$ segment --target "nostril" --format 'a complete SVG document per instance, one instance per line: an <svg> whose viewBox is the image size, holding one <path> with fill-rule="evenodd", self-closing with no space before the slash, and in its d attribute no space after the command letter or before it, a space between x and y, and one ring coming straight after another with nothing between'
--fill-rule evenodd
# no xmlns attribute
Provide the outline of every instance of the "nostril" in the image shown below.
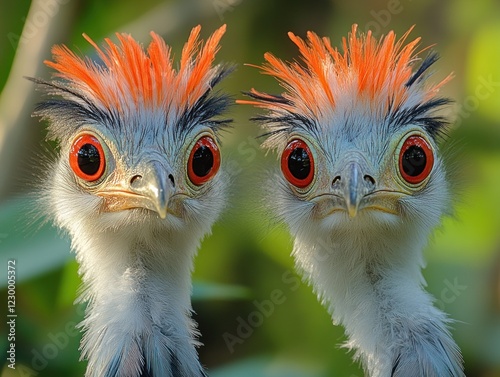
<svg viewBox="0 0 500 377"><path fill-rule="evenodd" d="M172 174L169 174L168 177L171 182L172 186L175 187L175 182L174 178Z"/></svg>
<svg viewBox="0 0 500 377"><path fill-rule="evenodd" d="M341 181L341 177L340 176L336 176L336 178L335 176L332 182L332 186L336 184Z"/></svg>
<svg viewBox="0 0 500 377"><path fill-rule="evenodd" d="M375 180L372 176L368 175L364 175L364 177L363 177L365 181L373 185L375 185Z"/></svg>
<svg viewBox="0 0 500 377"><path fill-rule="evenodd" d="M132 185L137 181L141 180L142 178L142 176L140 175L135 175L131 178L130 183Z"/></svg>

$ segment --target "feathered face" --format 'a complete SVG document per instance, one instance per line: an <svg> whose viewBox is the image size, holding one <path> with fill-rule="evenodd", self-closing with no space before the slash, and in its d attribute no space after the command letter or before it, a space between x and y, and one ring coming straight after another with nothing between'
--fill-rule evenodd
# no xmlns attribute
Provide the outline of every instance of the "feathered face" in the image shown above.
<svg viewBox="0 0 500 377"><path fill-rule="evenodd" d="M146 51L128 35L117 34L119 45L108 40L105 52L87 37L97 51L102 64L78 57L65 47L56 46L53 50L54 61L45 63L55 69L59 78L49 82L36 80L49 93L63 98L48 100L37 107L35 114L50 120L49 136L60 141L60 158L53 172L54 179L47 187L50 206L61 226L67 227L82 218L93 219L96 227L117 228L123 225L149 221L175 228L194 223L211 225L222 208L226 178L220 170L221 162L217 133L229 121L216 119L228 106L228 98L212 94L212 88L229 72L224 67L212 65L225 26L216 31L203 46L199 40L200 27L196 27L192 32L183 50L179 70L174 70L169 48L160 37L152 33L153 40Z"/></svg>
<svg viewBox="0 0 500 377"><path fill-rule="evenodd" d="M331 47L329 40L308 32L307 43L290 33L290 38L299 48L305 67L298 62L284 63L270 54L265 55L267 62L262 68L264 73L276 77L286 91L280 96L266 94L253 90L249 94L254 100L242 101L268 110L268 114L255 118L266 127L268 138L263 146L277 150L280 160L280 170L271 190L279 213L295 234L301 231L342 229L347 230L408 222L420 220L428 224L435 224L445 205L447 194L443 168L436 144L436 137L442 133L446 122L434 112L448 101L436 97L437 90L448 78L436 85L427 85L423 73L437 58L430 54L415 71L417 39L403 46L407 33L398 42L392 32L378 42L369 34L357 37L355 25L349 37L343 41L343 54Z"/></svg>

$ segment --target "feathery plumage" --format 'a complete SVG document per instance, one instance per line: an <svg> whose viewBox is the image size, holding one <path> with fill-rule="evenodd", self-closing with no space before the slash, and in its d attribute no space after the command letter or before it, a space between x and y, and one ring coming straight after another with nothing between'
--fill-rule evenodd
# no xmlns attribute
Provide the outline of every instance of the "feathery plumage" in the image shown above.
<svg viewBox="0 0 500 377"><path fill-rule="evenodd" d="M201 238L208 233L224 206L227 177L221 167L217 132L230 121L221 117L229 104L226 96L215 93L213 88L231 69L213 64L225 26L219 28L204 44L199 40L200 26L193 29L182 51L179 69L174 69L170 49L157 34L151 33L152 40L146 50L128 34L116 34L117 44L106 38L106 45L101 48L88 37L84 36L96 51L100 61L79 57L64 46L53 47L53 60L45 63L55 71L54 80L31 79L51 97L37 106L34 114L49 121L49 138L59 140L60 156L48 170L40 201L57 226L69 233L84 285L79 300L88 303L86 317L80 326L84 332L81 349L83 358L88 359L87 377L134 377L205 376L195 349L196 326L191 317L191 273L194 256Z"/></svg>
<svg viewBox="0 0 500 377"><path fill-rule="evenodd" d="M262 124L268 136L264 147L278 150L282 168L268 184L274 209L287 224L295 240L292 253L298 268L311 283L320 300L328 309L334 321L344 326L348 337L346 347L355 351L355 358L360 360L367 374L372 377L464 377L460 353L448 330L449 318L432 305L432 298L422 289L425 283L420 271L424 264L422 252L430 233L450 206L448 187L441 155L437 146L438 136L444 133L448 121L437 111L449 101L439 96L439 89L452 75L437 83L431 83L427 71L437 58L432 52L422 61L417 50L420 38L406 42L411 29L398 40L392 31L378 40L370 33L359 35L355 24L349 36L343 39L341 51L332 47L329 40L309 32L305 41L289 32L289 36L299 49L301 61L284 62L269 53L264 55L266 62L260 68L264 74L275 77L285 90L281 95L263 93L253 89L248 94L252 99L237 102L256 106L267 111L254 119Z"/></svg>

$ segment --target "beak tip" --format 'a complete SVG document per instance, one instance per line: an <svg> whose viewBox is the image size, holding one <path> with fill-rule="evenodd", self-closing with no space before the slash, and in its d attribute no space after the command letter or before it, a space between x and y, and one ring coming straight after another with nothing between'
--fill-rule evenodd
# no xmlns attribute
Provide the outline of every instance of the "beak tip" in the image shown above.
<svg viewBox="0 0 500 377"><path fill-rule="evenodd" d="M347 210L349 218L354 218L357 214L358 210L357 206L348 206L348 210Z"/></svg>
<svg viewBox="0 0 500 377"><path fill-rule="evenodd" d="M165 206L161 207L158 207L156 210L156 211L158 215L162 220L166 218L167 216L167 207Z"/></svg>

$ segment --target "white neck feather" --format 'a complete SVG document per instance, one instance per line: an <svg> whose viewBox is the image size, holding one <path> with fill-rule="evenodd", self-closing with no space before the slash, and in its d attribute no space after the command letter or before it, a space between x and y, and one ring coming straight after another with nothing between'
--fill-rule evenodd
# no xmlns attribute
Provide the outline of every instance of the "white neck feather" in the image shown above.
<svg viewBox="0 0 500 377"><path fill-rule="evenodd" d="M80 237L88 232L77 231L72 237L85 289L80 299L89 302L86 318L82 323L85 333L82 343L83 357L90 359L87 376L105 376L111 365L118 363L116 376L138 375L146 358L161 375L168 375L166 371L178 368L192 376L200 375L201 368L196 362L195 343L192 339L195 326L190 317L191 271L199 240L191 234L180 235L174 232L156 232L153 227L141 227L133 229L121 229L117 231L95 232L93 237Z"/></svg>
<svg viewBox="0 0 500 377"><path fill-rule="evenodd" d="M443 348L449 348L450 355L456 353L456 347L446 328L447 316L432 306L432 298L423 289L424 281L420 272L423 263L421 250L425 246L427 231L413 236L414 230L407 232L402 225L395 231L389 227L358 229L354 224L326 237L318 232L311 238L310 231L298 232L293 251L298 267L312 283L323 304L327 306L334 322L342 324L345 328L348 339L345 346L356 351L356 357L360 359L369 376L374 377L404 376L411 368L415 369L408 376L435 376L430 372L426 375L427 355L413 362L418 365L398 366L397 358L403 353L405 361L412 357L423 348L423 352L430 352L433 358L431 347L441 347L432 343L437 339ZM393 373L398 368L403 372ZM441 374L452 377L456 374Z"/></svg>

